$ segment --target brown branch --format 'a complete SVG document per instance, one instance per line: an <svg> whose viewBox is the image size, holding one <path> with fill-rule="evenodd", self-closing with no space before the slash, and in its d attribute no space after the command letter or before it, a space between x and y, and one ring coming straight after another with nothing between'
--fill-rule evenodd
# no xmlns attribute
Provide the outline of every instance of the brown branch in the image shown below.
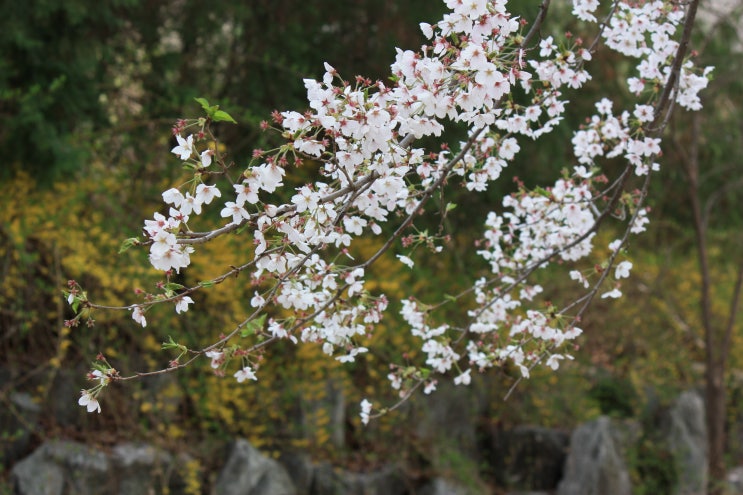
<svg viewBox="0 0 743 495"><path fill-rule="evenodd" d="M541 4L539 9L539 13L533 23L529 31L522 41L520 46L524 47L528 46L531 41L535 35L539 32L543 23L546 18L549 7L551 0L543 0Z"/></svg>
<svg viewBox="0 0 743 495"><path fill-rule="evenodd" d="M679 83L680 73L684 60L689 49L692 31L695 21L699 0L692 0L689 5L684 23L684 29L671 69L670 74L663 91L656 105L654 119L648 128L655 131L658 134L662 133L667 124L673 104L671 97L674 93Z"/></svg>

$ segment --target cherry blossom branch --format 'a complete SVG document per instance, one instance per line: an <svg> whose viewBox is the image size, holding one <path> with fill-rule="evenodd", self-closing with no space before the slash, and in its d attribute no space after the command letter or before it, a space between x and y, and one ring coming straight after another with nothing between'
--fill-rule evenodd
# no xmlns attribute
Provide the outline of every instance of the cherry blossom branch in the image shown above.
<svg viewBox="0 0 743 495"><path fill-rule="evenodd" d="M688 9L680 45L670 38L681 19L676 11L657 4L635 4L617 0L600 24L595 17L596 1L573 0L573 12L580 20L598 23L598 34L588 49L568 35L558 46L550 35L531 47L546 20L551 0L543 0L528 33L522 37L523 24L507 12L504 0L484 2L451 2L453 11L436 24L420 24L430 44L417 53L398 49L390 83L357 78L353 87L328 65L321 81L305 80L310 111L273 113L273 122L287 143L269 152L255 150L251 164L235 183L227 172L232 166L218 148L196 151L205 136L213 137L209 123L233 120L229 115L199 98L207 118L177 123L173 152L195 172L193 180L162 194L171 211L145 221L146 241L129 244L149 246L151 265L167 273L162 295L147 295L145 302L125 307L139 324L146 325L144 311L156 303L173 302L180 314L194 301L187 295L247 270L258 289L250 304L255 309L226 335L198 351L172 341L163 345L181 352L170 367L178 370L204 354L212 360L211 366L222 374L233 359L242 364L234 376L238 382L254 378L265 348L280 339L321 343L326 355L342 349L341 361L353 361L357 354L368 350L358 342L369 335L389 303L384 295L373 296L364 290L365 271L382 257L416 221L436 192L455 181L473 192L484 191L520 149L517 134L535 139L555 128L565 111L561 87L580 88L592 76L583 68L603 38L607 47L638 59L639 78L629 79L630 91L640 96L650 83L665 90L654 106L636 104L634 111L613 115L608 98L596 103L597 112L572 138L578 165L547 189L525 190L503 199L504 212L489 212L478 252L490 265L491 273L450 299L474 298L463 326L431 325L431 313L446 303L423 307L412 299L401 300L402 315L419 341L426 367L400 367L389 376L403 401L422 385L426 394L435 388L434 374L459 373L454 384L469 384L471 367L464 370L462 347L471 365L481 370L513 361L525 377L541 361L554 369L568 356L552 352L581 333L577 325L609 274L629 233L643 231L647 212L642 206L660 147L658 137L675 103L693 109L701 105L696 94L706 85L707 70L699 77L683 62L696 7ZM558 261L577 262L591 254L593 236L611 215L623 217L628 209L631 213L625 235L610 245L611 253L592 284L576 269L569 275L590 290L562 307L538 308L541 286L529 283L536 269ZM170 283L170 274L188 266L197 246L222 235L249 229L255 244L252 261L190 288ZM218 185L205 183L214 160L236 194L220 213L233 221L214 230L193 231L187 222L221 194ZM289 202L277 206L260 197L280 189L292 158L296 165L308 159L321 163L317 180L298 188ZM355 239L369 231L378 236L393 214L402 218L368 259L349 266L338 262ZM412 144L424 136L438 136L452 122L463 122L470 134L452 157L447 148L434 154ZM103 358L89 376L98 384L82 393L79 403L90 411L101 410L96 398L110 380L123 379ZM594 162L598 156L627 158L629 164L607 187ZM108 308L92 304L75 283L66 294L75 311ZM625 190L633 172L646 180L639 194ZM403 247L428 243L433 247L436 236L403 238ZM640 37L627 39L626 22L641 19ZM617 279L628 276L631 263L622 261L613 272ZM362 421L369 421L372 405L362 401ZM229 342L239 334L254 337L245 344ZM278 307L281 315L266 321L270 307ZM415 261L402 254L399 261L412 267ZM189 127L200 127L198 134L184 135ZM450 208L440 204L442 223ZM183 363L177 361L188 353L196 354ZM617 297L617 288L601 296Z"/></svg>
<svg viewBox="0 0 743 495"><path fill-rule="evenodd" d="M683 33L679 43L675 58L671 66L668 80L656 105L655 118L649 127L650 130L655 131L660 135L667 125L673 103L671 97L680 82L680 74L682 65L689 50L689 46L698 8L699 0L691 0L689 3L684 23Z"/></svg>

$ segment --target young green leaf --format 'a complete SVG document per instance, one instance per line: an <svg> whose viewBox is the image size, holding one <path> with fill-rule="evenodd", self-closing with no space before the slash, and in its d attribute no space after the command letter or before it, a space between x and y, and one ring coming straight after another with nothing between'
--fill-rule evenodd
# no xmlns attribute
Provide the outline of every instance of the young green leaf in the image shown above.
<svg viewBox="0 0 743 495"><path fill-rule="evenodd" d="M231 116L226 112L222 110L216 110L211 116L212 120L216 122L223 121L225 121L237 124L237 123L232 116Z"/></svg>
<svg viewBox="0 0 743 495"><path fill-rule="evenodd" d="M208 100L207 100L204 98L195 98L195 102L196 100L202 107L205 111L208 111L210 107L209 104Z"/></svg>
<svg viewBox="0 0 743 495"><path fill-rule="evenodd" d="M175 291L185 289L185 286L182 285L177 283L169 282L164 285L164 289L167 291Z"/></svg>
<svg viewBox="0 0 743 495"><path fill-rule="evenodd" d="M256 319L248 322L245 327L241 332L241 337L247 337L255 334L259 330L263 328L266 318L266 314L264 313Z"/></svg>
<svg viewBox="0 0 743 495"><path fill-rule="evenodd" d="M133 238L129 238L123 241L123 242L119 250L119 254L120 254L126 251L133 246L139 245L140 243L139 239L135 237Z"/></svg>

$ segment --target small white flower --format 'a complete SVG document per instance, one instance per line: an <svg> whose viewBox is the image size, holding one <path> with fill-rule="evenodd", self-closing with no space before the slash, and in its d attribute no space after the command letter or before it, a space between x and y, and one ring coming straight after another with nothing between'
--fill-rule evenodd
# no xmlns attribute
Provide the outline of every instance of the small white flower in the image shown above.
<svg viewBox="0 0 743 495"><path fill-rule="evenodd" d="M191 156L193 152L193 135L189 135L186 139L182 138L179 134L175 136L179 145L175 147L170 151L177 155L184 161L188 160Z"/></svg>
<svg viewBox="0 0 743 495"><path fill-rule="evenodd" d="M589 283L585 276L579 271L577 270L573 270L569 272L569 274L570 278L577 281L582 284L584 288L588 288L589 287Z"/></svg>
<svg viewBox="0 0 743 495"><path fill-rule="evenodd" d="M248 379L252 380L257 381L257 377L253 369L249 366L245 366L240 370L236 372L233 376L237 379L238 383L241 383Z"/></svg>
<svg viewBox="0 0 743 495"><path fill-rule="evenodd" d="M221 197L221 192L216 186L212 185L199 184L196 189L196 199L200 202L206 204L210 204L212 200L216 197Z"/></svg>
<svg viewBox="0 0 743 495"><path fill-rule="evenodd" d="M215 369L219 368L224 361L224 353L220 351L208 351L204 354L211 359L211 368Z"/></svg>
<svg viewBox="0 0 743 495"><path fill-rule="evenodd" d="M90 372L89 378L93 380L98 379L101 385L107 385L110 380L110 378L105 373L100 370L94 370Z"/></svg>
<svg viewBox="0 0 743 495"><path fill-rule="evenodd" d="M552 354L548 359L546 363L546 365L550 367L553 371L558 369L560 364L559 361L560 359L564 359L564 356L557 354Z"/></svg>
<svg viewBox="0 0 743 495"><path fill-rule="evenodd" d="M469 385L471 382L471 369L467 369L466 371L462 373L458 376L454 378L454 384L457 385Z"/></svg>
<svg viewBox="0 0 743 495"><path fill-rule="evenodd" d="M214 153L214 151L210 149L207 149L200 154L200 160L202 164L203 167L208 167L212 162L212 157Z"/></svg>
<svg viewBox="0 0 743 495"><path fill-rule="evenodd" d="M163 200L168 204L172 204L177 208L182 204L185 198L181 192L176 188L171 188L166 191L162 193Z"/></svg>
<svg viewBox="0 0 743 495"><path fill-rule="evenodd" d="M616 239L609 244L608 247L611 251L615 252L620 248L622 244L622 240L620 239Z"/></svg>
<svg viewBox="0 0 743 495"><path fill-rule="evenodd" d="M419 24L420 29L423 34L427 39L431 39L433 36L433 27L429 24L423 22Z"/></svg>
<svg viewBox="0 0 743 495"><path fill-rule="evenodd" d="M232 223L236 224L240 224L244 219L249 219L250 217L249 213L240 205L234 202L228 201L223 209L220 214L223 217L227 217L232 216Z"/></svg>
<svg viewBox="0 0 743 495"><path fill-rule="evenodd" d="M410 258L404 255L397 255L397 257L400 261L402 263L412 269L414 266L414 261Z"/></svg>
<svg viewBox="0 0 743 495"><path fill-rule="evenodd" d="M630 273L630 269L632 268L633 264L628 261L622 261L616 266L615 273L615 277L618 279L625 278L629 277Z"/></svg>
<svg viewBox="0 0 743 495"><path fill-rule="evenodd" d="M138 305L134 307L132 315L132 319L143 327L147 327L147 323L142 306Z"/></svg>
<svg viewBox="0 0 743 495"><path fill-rule="evenodd" d="M424 394L429 395L436 390L437 385L437 381L436 380L432 380L428 382L427 382L423 390Z"/></svg>
<svg viewBox="0 0 743 495"><path fill-rule="evenodd" d="M585 166L581 165L574 167L574 172L577 177L585 179L589 178L593 175L592 171L588 170Z"/></svg>
<svg viewBox="0 0 743 495"><path fill-rule="evenodd" d="M251 306L255 308L260 307L262 307L266 303L264 298L259 294L256 291L254 297L253 297L250 302Z"/></svg>
<svg viewBox="0 0 743 495"><path fill-rule="evenodd" d="M612 113L612 108L613 104L612 101L606 98L604 98L595 104L597 110L600 114L609 115Z"/></svg>
<svg viewBox="0 0 743 495"><path fill-rule="evenodd" d="M612 290L601 295L602 300L603 299L610 298L619 298L622 296L622 292L618 289L616 288Z"/></svg>
<svg viewBox="0 0 743 495"><path fill-rule="evenodd" d="M188 311L188 305L195 302L188 296L184 296L176 302L175 311L179 314L183 313Z"/></svg>
<svg viewBox="0 0 743 495"><path fill-rule="evenodd" d="M365 425L368 424L370 418L370 414L372 407L372 403L367 400L368 399L363 399L360 405L361 409L360 415L362 423Z"/></svg>
<svg viewBox="0 0 743 495"><path fill-rule="evenodd" d="M88 413L95 412L93 411L100 413L101 410L100 405L96 398L91 395L87 390L81 390L81 396L78 401L79 406L86 407Z"/></svg>

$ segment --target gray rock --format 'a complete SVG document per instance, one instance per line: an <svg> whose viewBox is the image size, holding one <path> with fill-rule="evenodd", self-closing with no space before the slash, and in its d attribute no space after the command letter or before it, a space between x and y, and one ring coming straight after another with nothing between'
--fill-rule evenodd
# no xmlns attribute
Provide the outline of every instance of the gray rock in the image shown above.
<svg viewBox="0 0 743 495"><path fill-rule="evenodd" d="M670 421L668 435L668 444L676 463L676 471L678 478L678 485L674 493L678 495L693 495L705 493L708 477L707 435L704 402L700 395L695 392L687 391L679 396L669 413Z"/></svg>
<svg viewBox="0 0 743 495"><path fill-rule="evenodd" d="M361 473L351 474L350 478L354 480L359 490L352 493L357 493L365 495L407 495L407 489L406 482L402 472L394 467L390 466L377 471L366 473Z"/></svg>
<svg viewBox="0 0 743 495"><path fill-rule="evenodd" d="M442 478L434 478L419 491L420 495L470 495L470 491L464 487L453 481Z"/></svg>
<svg viewBox="0 0 743 495"><path fill-rule="evenodd" d="M348 494L361 495L406 495L408 491L405 479L399 469L391 466L378 471L367 473L352 473L335 468L324 462L315 468L310 495L344 495Z"/></svg>
<svg viewBox="0 0 743 495"><path fill-rule="evenodd" d="M64 487L64 480L65 478L63 470L60 466L48 460L45 454L41 449L37 449L32 455L24 459L16 464L11 471L11 483L15 488L15 492L19 495L62 495Z"/></svg>
<svg viewBox="0 0 743 495"><path fill-rule="evenodd" d="M283 467L276 461L266 457L245 440L239 438L233 445L226 463L219 475L215 489L216 495L296 495L296 490L291 479Z"/></svg>
<svg viewBox="0 0 743 495"><path fill-rule="evenodd" d="M164 493L163 487L168 486L168 482L171 478L173 467L173 458L167 453L149 445L122 444L115 446L110 458L115 468L114 474L118 480L118 495L138 495L150 493Z"/></svg>
<svg viewBox="0 0 743 495"><path fill-rule="evenodd" d="M558 487L557 495L631 495L631 488L629 473L623 458L625 450L635 441L639 430L634 424L615 424L607 417L601 417L576 428L571 437L569 453L566 461L564 477Z"/></svg>
<svg viewBox="0 0 743 495"><path fill-rule="evenodd" d="M114 483L111 477L110 462L105 454L83 444L67 441L51 441L42 445L31 455L14 466L11 475L14 479L19 495L54 494L62 493L63 489L76 495L100 495L114 493Z"/></svg>
<svg viewBox="0 0 743 495"><path fill-rule="evenodd" d="M437 390L430 395L417 396L411 401L415 408L417 421L416 434L423 444L434 452L434 465L438 468L450 468L446 465L438 465L437 458L450 457L454 451L462 454L469 459L478 462L479 453L477 425L479 419L485 411L487 400L484 396L480 380L474 379L470 386L456 386L449 382L439 383Z"/></svg>
<svg viewBox="0 0 743 495"><path fill-rule="evenodd" d="M17 495L135 495L162 493L184 494L185 482L178 472L178 465L185 465L188 459L175 459L166 452L148 445L124 444L115 446L110 455L83 444L67 441L50 441L42 445L29 456L16 464L11 471L11 479Z"/></svg>
<svg viewBox="0 0 743 495"><path fill-rule="evenodd" d="M730 495L739 495L743 494L743 466L739 466L732 469L727 473L726 480L726 493Z"/></svg>
<svg viewBox="0 0 743 495"><path fill-rule="evenodd" d="M281 455L278 460L280 464L284 467L292 480L297 491L298 495L309 495L312 486L315 467L313 465L311 459L308 454L297 452L286 452Z"/></svg>
<svg viewBox="0 0 743 495"><path fill-rule="evenodd" d="M563 476L563 468L567 454L569 435L561 431L542 427L530 426L518 426L512 430L506 431L499 431L492 436L492 457L489 462L498 484L511 488L523 490L554 490Z"/></svg>
<svg viewBox="0 0 743 495"><path fill-rule="evenodd" d="M47 457L52 461L62 466L65 473L66 482L69 486L70 492L76 495L101 495L113 492L114 481L111 476L111 464L106 454L84 444L68 441L51 441L42 446Z"/></svg>
<svg viewBox="0 0 743 495"><path fill-rule="evenodd" d="M0 409L0 431L2 435L0 439L0 464L6 466L12 465L24 455L29 447L30 435L37 426L39 415L42 407L35 403L30 394L13 392L9 396L9 407Z"/></svg>
<svg viewBox="0 0 743 495"><path fill-rule="evenodd" d="M312 479L312 483L310 491L310 495L341 495L347 493L352 493L348 480L345 479L341 470L335 469L328 463L323 463L315 467Z"/></svg>

